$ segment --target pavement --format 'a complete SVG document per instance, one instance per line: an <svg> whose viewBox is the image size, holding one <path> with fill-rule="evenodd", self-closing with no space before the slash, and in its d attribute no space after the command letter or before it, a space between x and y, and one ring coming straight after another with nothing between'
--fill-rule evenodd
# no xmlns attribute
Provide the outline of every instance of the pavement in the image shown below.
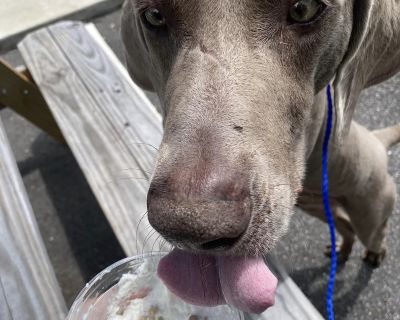
<svg viewBox="0 0 400 320"><path fill-rule="evenodd" d="M0 0L1 11L0 20L0 52L3 52L13 46L29 31L56 20L63 19L86 19L95 17L103 14L122 5L123 0L51 0Z"/></svg>
<svg viewBox="0 0 400 320"><path fill-rule="evenodd" d="M122 258L124 254L83 176L70 150L65 146L58 143L17 115L6 108L0 113L13 149L52 263L68 305L72 303L79 290L84 287L85 283L104 268ZM357 244L348 263L339 270L335 298L336 320L400 320L400 222L400 201L390 222L390 231L388 239L389 253L382 266L374 271L363 264L360 258L363 250L360 244ZM288 270L293 279L321 313L325 315L325 294L330 262L323 256L323 249L329 241L327 226L299 211L295 214L289 231L277 248L277 255ZM400 122L400 74L382 84L365 90L360 100L355 119L369 128L374 129ZM120 59L123 59L121 43L119 37L119 11L93 20L100 32ZM390 171L394 178L400 188L400 146L392 149L390 153ZM22 64L22 60L17 51L12 51L2 56L14 65Z"/></svg>
<svg viewBox="0 0 400 320"><path fill-rule="evenodd" d="M398 201L393 215L390 221L390 229L388 239L388 256L380 268L375 270L368 267L360 260L364 250L358 242L349 260L344 267L340 268L336 286L335 305L337 319L350 320L400 320L400 312L400 201ZM322 314L327 315L324 311L326 285L329 271L329 262L322 254L324 248L329 242L329 233L326 225L298 211L291 223L290 231L280 244L277 250L279 257L293 279ZM368 89L363 92L355 115L355 120L370 129L382 128L389 125L400 123L400 74L377 86ZM390 162L389 169L400 191L400 146L395 146L389 153Z"/></svg>

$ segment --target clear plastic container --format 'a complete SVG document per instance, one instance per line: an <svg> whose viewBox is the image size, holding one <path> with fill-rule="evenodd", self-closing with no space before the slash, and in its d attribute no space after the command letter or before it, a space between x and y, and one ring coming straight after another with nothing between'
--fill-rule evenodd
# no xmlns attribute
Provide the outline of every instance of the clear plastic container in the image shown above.
<svg viewBox="0 0 400 320"><path fill-rule="evenodd" d="M244 320L244 314L225 305L213 308L191 306L169 292L157 276L158 261L165 255L158 253L143 255L125 259L109 267L94 278L81 292L74 303L66 320L237 320Z"/></svg>

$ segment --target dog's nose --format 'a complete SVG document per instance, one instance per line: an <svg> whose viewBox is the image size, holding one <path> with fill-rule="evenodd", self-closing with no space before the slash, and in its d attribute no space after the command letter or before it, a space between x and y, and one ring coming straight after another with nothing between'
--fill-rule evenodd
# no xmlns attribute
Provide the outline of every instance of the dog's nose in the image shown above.
<svg viewBox="0 0 400 320"><path fill-rule="evenodd" d="M153 178L148 195L148 214L150 223L158 232L175 245L183 248L207 251L217 251L226 250L232 247L246 231L250 221L251 212L250 207L250 194L248 186L248 179L244 178L242 174L202 174L200 178L198 174L189 173L184 170L162 179Z"/></svg>

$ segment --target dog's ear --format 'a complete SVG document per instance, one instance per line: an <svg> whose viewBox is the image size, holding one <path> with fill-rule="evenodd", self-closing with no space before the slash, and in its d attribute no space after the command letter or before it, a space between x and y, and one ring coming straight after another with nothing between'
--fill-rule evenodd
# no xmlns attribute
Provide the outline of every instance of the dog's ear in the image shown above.
<svg viewBox="0 0 400 320"><path fill-rule="evenodd" d="M153 86L148 76L150 65L147 52L147 47L144 39L142 27L136 16L136 11L133 7L132 1L125 1L123 8L121 23L121 36L124 44L126 61L128 71L131 77L137 85L146 90L153 91Z"/></svg>
<svg viewBox="0 0 400 320"><path fill-rule="evenodd" d="M353 0L352 14L353 18L352 25L352 31L348 47L344 57L337 71L333 85L334 91L335 107L337 119L337 124L336 128L338 136L344 136L348 131L357 102L358 97L365 84L368 79L365 79L365 67L363 67L363 59L367 53L368 45L365 41L370 30L372 19L373 8L376 0Z"/></svg>

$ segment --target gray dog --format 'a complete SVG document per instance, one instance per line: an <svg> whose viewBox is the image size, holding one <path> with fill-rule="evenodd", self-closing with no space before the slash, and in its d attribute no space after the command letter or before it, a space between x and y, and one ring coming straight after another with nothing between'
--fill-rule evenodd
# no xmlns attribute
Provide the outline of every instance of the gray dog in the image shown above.
<svg viewBox="0 0 400 320"><path fill-rule="evenodd" d="M356 235L366 248L365 260L377 267L386 254L385 239L388 221L393 210L396 197L396 186L387 171L387 148L400 141L400 124L373 133L351 120L361 91L392 76L400 70L400 0L128 0L124 8L122 32L130 75L139 85L157 93L162 103L165 131L148 197L149 219L153 227L175 246L186 251L209 255L260 256L266 254L286 231L295 205L324 220L321 192L321 153L327 108L325 87L332 82L335 104L335 125L330 157L331 198L337 229L343 239L338 248L343 259L348 258Z"/></svg>

